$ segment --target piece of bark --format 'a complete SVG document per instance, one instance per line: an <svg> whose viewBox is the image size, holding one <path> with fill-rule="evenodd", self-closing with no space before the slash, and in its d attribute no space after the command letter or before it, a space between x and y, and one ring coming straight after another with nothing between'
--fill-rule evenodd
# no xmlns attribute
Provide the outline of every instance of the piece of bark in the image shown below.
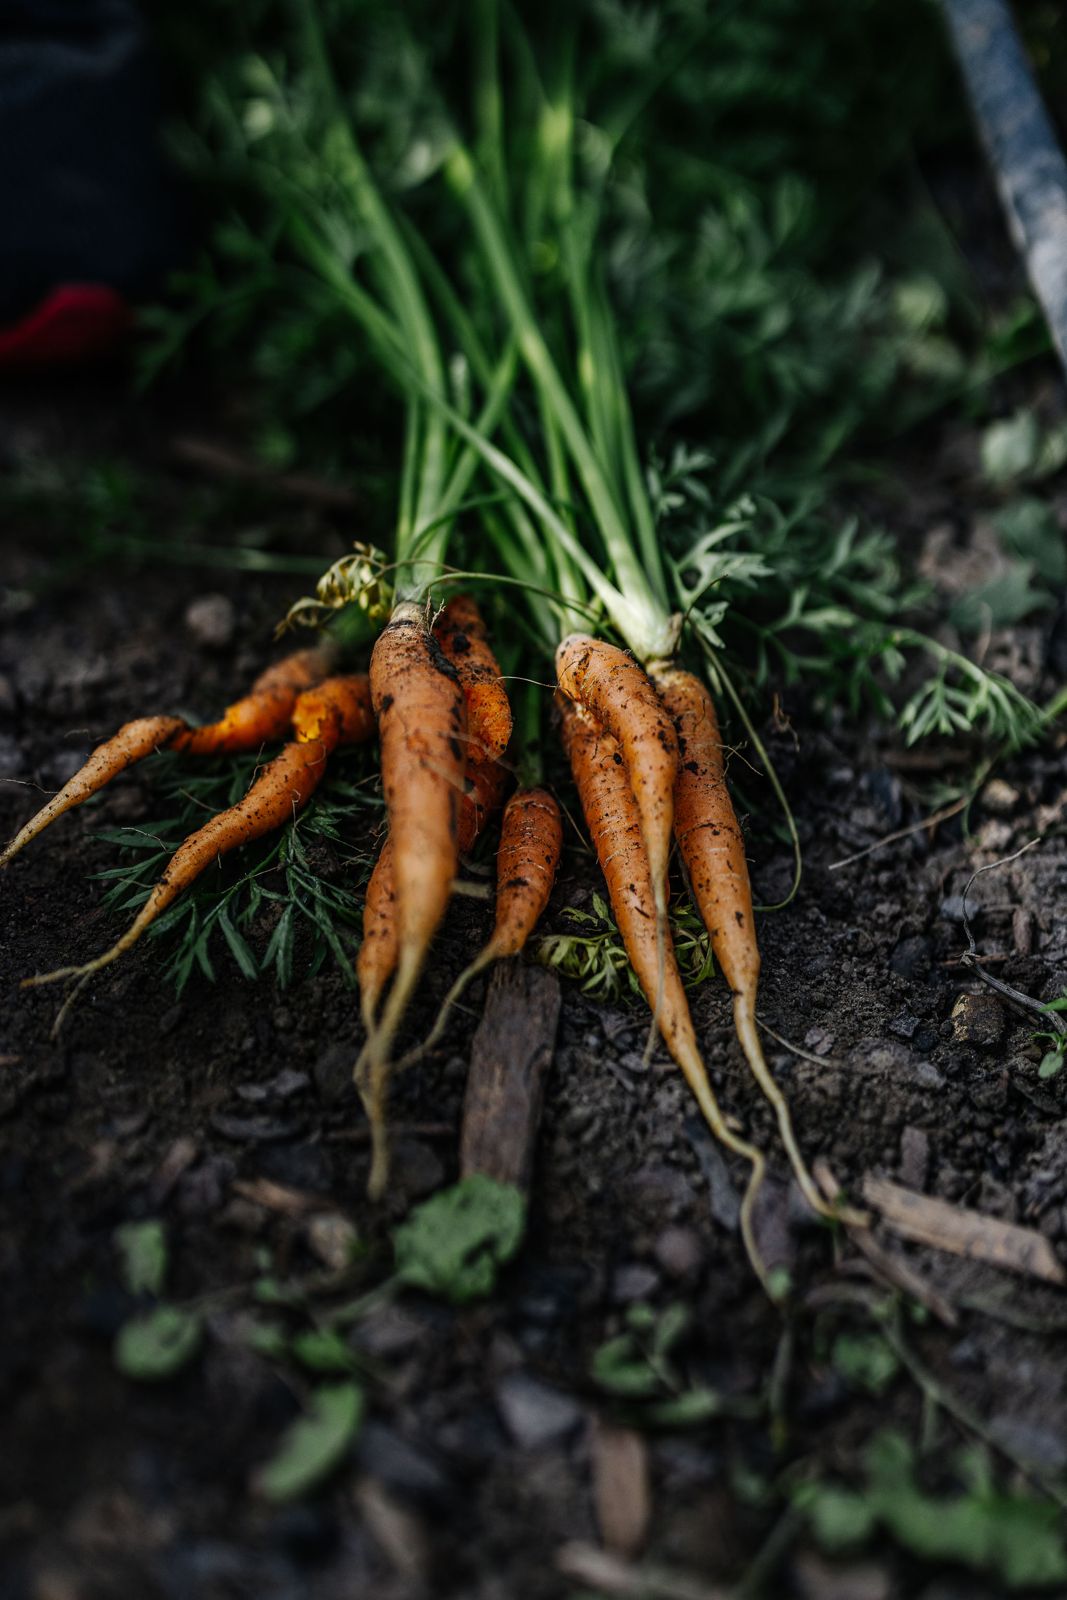
<svg viewBox="0 0 1067 1600"><path fill-rule="evenodd" d="M545 969L510 960L498 964L491 981L483 1015L473 1040L464 1104L461 1138L461 1171L464 1178L478 1172L527 1192L531 1178L546 1075L552 1060L560 1007L559 978Z"/></svg>
<svg viewBox="0 0 1067 1600"><path fill-rule="evenodd" d="M881 1214L885 1223L903 1238L1061 1286L1067 1285L1067 1273L1046 1237L1035 1230L1007 1223L943 1200L921 1194L869 1174L863 1184L864 1199Z"/></svg>
<svg viewBox="0 0 1067 1600"><path fill-rule="evenodd" d="M614 1426L597 1419L594 1424L591 1439L591 1459L594 1501L601 1538L608 1551L631 1560L642 1552L647 1538L651 1514L647 1444L641 1435L632 1429Z"/></svg>

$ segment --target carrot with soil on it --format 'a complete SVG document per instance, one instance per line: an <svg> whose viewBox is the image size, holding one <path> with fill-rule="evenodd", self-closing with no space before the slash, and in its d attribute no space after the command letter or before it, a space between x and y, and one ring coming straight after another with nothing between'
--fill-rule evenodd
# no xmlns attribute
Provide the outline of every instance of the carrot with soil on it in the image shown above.
<svg viewBox="0 0 1067 1600"><path fill-rule="evenodd" d="M213 860L285 824L301 810L321 782L328 756L338 745L365 742L375 730L368 681L364 673L329 679L298 697L292 719L296 736L260 773L240 802L215 816L180 844L128 931L106 952L84 965L67 967L23 980L22 988L36 987L70 977L85 978L111 964L134 945L164 910L184 892Z"/></svg>
<svg viewBox="0 0 1067 1600"><path fill-rule="evenodd" d="M373 1030L382 996L396 968L398 946L396 912L396 896L392 841L389 835L385 840L367 886L363 917L363 936L356 962L363 1022L368 1034ZM499 762L477 762L468 765L465 777L466 789L461 799L457 836L458 853L462 855L469 851L500 803L509 778L507 771Z"/></svg>
<svg viewBox="0 0 1067 1600"><path fill-rule="evenodd" d="M476 602L464 593L451 599L434 622L433 631L445 655L458 672L467 705L469 760L489 761L499 759L507 748L512 732L512 712L502 673L491 646L486 626Z"/></svg>
<svg viewBox="0 0 1067 1600"><path fill-rule="evenodd" d="M755 932L751 887L741 831L726 782L723 746L713 699L706 685L691 672L671 666L658 671L653 681L677 730L680 760L674 795L674 829L693 897L710 938L714 955L732 992L735 1028L750 1070L775 1112L782 1141L798 1183L809 1205L821 1216L836 1215L820 1193L798 1147L788 1105L765 1060L756 1023L756 1005L761 959Z"/></svg>
<svg viewBox="0 0 1067 1600"><path fill-rule="evenodd" d="M751 1170L741 1209L741 1232L751 1263L766 1288L769 1279L755 1239L752 1213L765 1170L764 1154L735 1132L721 1110L701 1056L672 942L668 939L661 979L660 950L650 909L653 902L651 872L642 834L640 814L615 740L589 715L560 695L563 741L591 838L604 878L618 929L631 964L649 1004L654 1006L660 989L659 1023L668 1050L682 1071L712 1132L726 1147L748 1161Z"/></svg>
<svg viewBox="0 0 1067 1600"><path fill-rule="evenodd" d="M324 651L310 649L295 653L270 667L256 679L247 695L228 707L219 721L194 729L182 718L162 715L136 719L122 726L114 736L97 747L83 766L52 799L29 820L0 855L0 867L7 865L24 847L62 815L88 800L129 767L163 749L202 756L250 751L285 736L299 694L324 677L329 665Z"/></svg>
<svg viewBox="0 0 1067 1600"><path fill-rule="evenodd" d="M520 955L544 911L554 884L562 847L562 820L558 803L548 790L540 788L518 790L505 806L497 855L497 889L495 923L492 935L479 954L457 978L445 998L435 1023L426 1039L397 1063L398 1070L412 1065L434 1047L443 1034L451 1010L471 982L492 963Z"/></svg>
<svg viewBox="0 0 1067 1600"><path fill-rule="evenodd" d="M426 958L431 941L447 909L458 862L458 828L465 769L466 706L457 673L426 626L421 609L412 602L400 604L376 642L371 661L371 690L379 727L383 792L389 817L396 926L396 971L380 1020L371 1031L356 1066L357 1081L371 1122L374 1144L369 1190L374 1198L383 1194L389 1168L383 1112L391 1047Z"/></svg>

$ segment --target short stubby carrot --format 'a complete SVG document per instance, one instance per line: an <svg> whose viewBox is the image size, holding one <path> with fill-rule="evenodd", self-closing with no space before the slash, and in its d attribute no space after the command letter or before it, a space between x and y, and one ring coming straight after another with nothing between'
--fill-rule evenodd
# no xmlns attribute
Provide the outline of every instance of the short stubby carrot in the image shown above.
<svg viewBox="0 0 1067 1600"><path fill-rule="evenodd" d="M647 674L626 651L585 634L572 634L563 640L556 651L556 669L560 691L571 701L586 708L592 716L617 742L617 752L628 776L652 875L653 902L661 919L666 917L668 868L673 820L673 792L678 763L676 732Z"/></svg>
<svg viewBox="0 0 1067 1600"><path fill-rule="evenodd" d="M543 788L523 789L512 796L504 810L497 856L497 883L495 925L488 943L452 984L427 1039L396 1064L399 1068L408 1067L434 1047L443 1034L452 1008L473 979L495 961L520 955L544 911L554 883L562 847L562 820L559 806L553 795Z"/></svg>
<svg viewBox="0 0 1067 1600"><path fill-rule="evenodd" d="M765 1169L763 1154L735 1133L723 1115L702 1060L672 941L668 938L662 966L653 905L653 881L636 801L616 742L593 717L560 696L563 740L593 845L605 879L615 920L629 960L648 1003L659 1012L659 1025L668 1050L681 1069L711 1129L724 1144L750 1162L751 1174L741 1218L747 1250L761 1278L765 1278L752 1227L752 1209Z"/></svg>
<svg viewBox="0 0 1067 1600"><path fill-rule="evenodd" d="M239 803L217 814L180 844L128 931L106 952L83 966L68 967L25 980L22 987L32 987L68 977L85 977L106 967L132 947L161 913L181 895L213 860L282 826L301 810L320 783L328 754L339 744L368 738L374 722L356 716L356 708L366 700L366 683L358 678L338 678L299 697L293 711L294 722L301 723L311 732L286 745L260 773Z"/></svg>
<svg viewBox="0 0 1067 1600"><path fill-rule="evenodd" d="M559 805L552 793L540 787L518 790L505 807L497 856L497 893L495 929L481 959L486 962L519 954L545 909L555 881L563 842L562 818Z"/></svg>
<svg viewBox="0 0 1067 1600"><path fill-rule="evenodd" d="M672 666L656 674L655 685L677 729L680 757L674 800L674 827L693 897L710 938L713 952L733 995L734 1024L749 1067L775 1111L782 1140L806 1200L821 1215L830 1212L799 1151L787 1103L764 1058L756 1023L756 1004L761 961L755 931L751 888L743 837L726 783L723 749L714 702L705 684L690 672Z"/></svg>
<svg viewBox="0 0 1067 1600"><path fill-rule="evenodd" d="M487 629L476 602L469 595L459 595L449 601L435 621L433 631L445 655L457 671L467 704L469 760L492 761L502 756L511 738L512 714L503 676L489 641Z"/></svg>
<svg viewBox="0 0 1067 1600"><path fill-rule="evenodd" d="M0 868L60 816L88 800L130 766L163 749L203 756L248 751L285 736L299 693L325 676L327 658L324 652L314 649L297 652L268 668L254 683L249 694L229 707L219 721L193 730L183 718L168 716L144 717L125 724L116 734L96 748L88 760L66 785L24 825L0 856Z"/></svg>

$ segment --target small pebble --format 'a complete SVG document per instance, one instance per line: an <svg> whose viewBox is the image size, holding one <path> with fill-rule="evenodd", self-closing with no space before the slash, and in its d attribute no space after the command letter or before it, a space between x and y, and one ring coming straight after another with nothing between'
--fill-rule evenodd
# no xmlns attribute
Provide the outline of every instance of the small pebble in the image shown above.
<svg viewBox="0 0 1067 1600"><path fill-rule="evenodd" d="M1003 1008L995 996L986 994L972 995L963 994L959 997L952 1011L953 1030L957 1042L983 1049L994 1049L1001 1041L1005 1032L1006 1020Z"/></svg>
<svg viewBox="0 0 1067 1600"><path fill-rule="evenodd" d="M981 803L984 809L994 815L1003 817L1011 814L1017 806L1020 798L1019 791L1002 778L993 778L985 786L981 795Z"/></svg>
<svg viewBox="0 0 1067 1600"><path fill-rule="evenodd" d="M614 1273L612 1283L612 1297L616 1304L626 1304L647 1299L654 1294L659 1284L659 1275L653 1268L637 1263L622 1266Z"/></svg>
<svg viewBox="0 0 1067 1600"><path fill-rule="evenodd" d="M196 643L205 648L214 649L224 649L232 640L235 627L234 605L222 594L209 594L197 598L187 606L183 622Z"/></svg>
<svg viewBox="0 0 1067 1600"><path fill-rule="evenodd" d="M536 1449L560 1442L576 1431L582 1421L583 1413L579 1404L569 1396L522 1371L517 1371L504 1376L496 1386L495 1395L496 1405L508 1434L516 1444L525 1449Z"/></svg>
<svg viewBox="0 0 1067 1600"><path fill-rule="evenodd" d="M695 1274L699 1270L704 1258L704 1248L699 1235L694 1229L682 1226L671 1226L663 1230L655 1240L653 1251L656 1261L668 1277L680 1280Z"/></svg>
<svg viewBox="0 0 1067 1600"><path fill-rule="evenodd" d="M923 1130L909 1125L903 1129L900 1142L900 1170L902 1182L908 1187L920 1191L925 1187L929 1162L929 1137Z"/></svg>
<svg viewBox="0 0 1067 1600"><path fill-rule="evenodd" d="M324 1265L332 1271L340 1271L350 1265L359 1247L359 1237L356 1229L350 1221L338 1212L316 1213L308 1220L305 1231L309 1248Z"/></svg>

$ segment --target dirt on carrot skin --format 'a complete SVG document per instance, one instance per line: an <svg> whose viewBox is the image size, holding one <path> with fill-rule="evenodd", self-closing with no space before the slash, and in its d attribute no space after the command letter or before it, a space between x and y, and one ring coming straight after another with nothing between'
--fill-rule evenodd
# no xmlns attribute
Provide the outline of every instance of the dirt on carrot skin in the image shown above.
<svg viewBox="0 0 1067 1600"><path fill-rule="evenodd" d="M373 1246L409 1205L454 1177L466 1055L482 989L453 1021L444 1048L394 1084L396 1188L384 1217L364 1200L368 1153L350 1071L361 1037L356 996L331 968L282 990L248 982L220 958L216 985L195 974L179 1001L162 983L160 947L149 941L89 988L59 1041L48 1039L56 995L17 992L23 975L94 955L118 931L91 876L116 860L99 829L153 818L149 781L131 773L96 804L63 819L0 878L0 1401L0 1568L12 1596L115 1600L127 1595L336 1600L356 1594L561 1600L576 1587L553 1564L565 1541L596 1540L590 1421L620 1412L590 1377L593 1357L637 1302L689 1308L693 1326L677 1349L683 1388L714 1387L733 1402L762 1394L780 1348L781 1320L757 1289L730 1221L743 1171L714 1152L681 1080L662 1055L643 1067L646 1016L639 1004L595 1004L565 985L559 1048L548 1088L526 1246L491 1301L458 1311L413 1294L363 1320L353 1337L374 1368L364 1431L340 1471L309 1499L278 1509L255 1497L248 1484L298 1410L299 1378L249 1350L222 1298L213 1307L202 1354L171 1382L135 1385L114 1371L111 1343L136 1304L121 1285L113 1233L126 1222L159 1217L168 1230L171 1300L323 1270L304 1217L264 1206L262 1179L314 1196L318 1212L343 1214ZM1067 1074L1041 1081L1030 1026L986 998L953 1021L958 994L978 988L952 961L964 947L958 899L972 871L1043 832L1045 844L976 885L978 943L998 977L1044 1000L1067 985L1066 753L1055 746L1005 765L974 811L969 841L956 820L833 871L832 864L918 818L898 748L819 729L791 706L796 737L767 733L799 815L807 863L801 894L788 911L761 919L763 1016L819 1063L767 1048L792 1104L802 1148L854 1189L868 1170L1038 1229L1067 1249ZM6 834L121 720L157 709L214 714L262 667L272 624L291 596L290 580L173 568L95 571L39 591L64 554L30 523L9 522L3 544L8 617L0 646L0 821ZM708 1584L743 1574L783 1512L773 1488L790 1462L827 1481L860 1482L864 1444L888 1422L918 1438L922 1403L912 1382L898 1374L879 1397L863 1391L832 1356L836 1337L871 1330L831 1298L863 1281L834 1273L831 1248L790 1197L780 1155L761 1215L763 1245L818 1300L800 1318L778 1420L722 1421L646 1432L653 1506L649 1559ZM1063 1340L963 1308L957 1329L909 1323L907 1337L942 1384L982 1414L995 1437L1054 1477L1067 1461ZM726 986L714 978L693 997L694 1019L722 1100L774 1151L774 1126L734 1042ZM831 1563L888 1600L935 1593L994 1599L997 1580L928 1566L885 1539ZM1045 1320L1064 1314L1056 1292L924 1250L910 1256L949 1295ZM489 904L457 898L408 1029L414 1039L492 924ZM764 1592L802 1598L827 1593L827 1559L801 1531ZM959 488L929 459L906 463L918 527L959 509ZM758 818L748 829L757 900L776 900L789 882L788 854ZM596 874L572 836L545 925L559 931L568 904L590 909ZM207 645L191 604L212 592L230 605L231 637ZM943 1417L930 1481L940 1492L961 1436ZM1035 638L1018 629L993 648L1036 660ZM751 773L738 766L741 795L762 799Z"/></svg>

